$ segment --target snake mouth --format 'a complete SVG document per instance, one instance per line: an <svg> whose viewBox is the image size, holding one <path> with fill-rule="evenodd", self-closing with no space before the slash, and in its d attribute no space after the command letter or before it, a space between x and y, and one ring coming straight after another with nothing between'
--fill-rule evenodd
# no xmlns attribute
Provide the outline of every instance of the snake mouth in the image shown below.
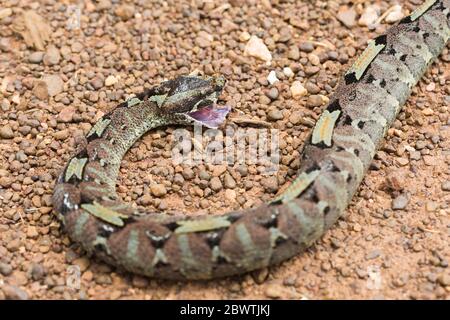
<svg viewBox="0 0 450 320"><path fill-rule="evenodd" d="M231 107L227 105L222 106L215 103L199 108L198 110L186 113L186 116L194 121L194 122L199 123L209 128L218 128L224 121L227 115L230 111Z"/></svg>

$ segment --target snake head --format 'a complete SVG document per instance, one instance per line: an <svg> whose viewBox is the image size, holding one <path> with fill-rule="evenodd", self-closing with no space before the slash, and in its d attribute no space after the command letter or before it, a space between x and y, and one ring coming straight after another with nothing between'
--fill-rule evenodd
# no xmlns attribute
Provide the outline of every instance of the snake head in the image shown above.
<svg viewBox="0 0 450 320"><path fill-rule="evenodd" d="M226 80L222 77L215 77L203 78L195 76L182 76L175 79L164 82L149 99L157 103L161 113L168 115L175 115L179 122L191 123L196 122L211 128L217 128L224 120L230 110L230 106L221 106L217 105L217 101L225 85Z"/></svg>

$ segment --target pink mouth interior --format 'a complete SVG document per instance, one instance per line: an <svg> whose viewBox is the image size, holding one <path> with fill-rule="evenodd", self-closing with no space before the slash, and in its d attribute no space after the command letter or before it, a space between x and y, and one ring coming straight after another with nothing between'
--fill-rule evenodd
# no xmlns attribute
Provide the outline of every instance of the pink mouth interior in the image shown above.
<svg viewBox="0 0 450 320"><path fill-rule="evenodd" d="M221 124L222 124L232 107L225 105L226 106L221 106L215 104L202 108L199 110L188 113L186 114L194 120L204 125L209 128L217 128Z"/></svg>

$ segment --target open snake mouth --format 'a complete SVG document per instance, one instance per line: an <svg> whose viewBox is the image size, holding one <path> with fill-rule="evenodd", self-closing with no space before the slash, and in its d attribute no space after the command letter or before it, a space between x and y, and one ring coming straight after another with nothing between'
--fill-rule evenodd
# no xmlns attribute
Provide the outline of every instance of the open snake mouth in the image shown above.
<svg viewBox="0 0 450 320"><path fill-rule="evenodd" d="M195 111L193 111L186 113L186 116L195 121L193 122L199 123L209 128L216 128L220 126L223 122L230 111L231 107L227 105L222 106L215 103L214 103L201 107L200 107Z"/></svg>

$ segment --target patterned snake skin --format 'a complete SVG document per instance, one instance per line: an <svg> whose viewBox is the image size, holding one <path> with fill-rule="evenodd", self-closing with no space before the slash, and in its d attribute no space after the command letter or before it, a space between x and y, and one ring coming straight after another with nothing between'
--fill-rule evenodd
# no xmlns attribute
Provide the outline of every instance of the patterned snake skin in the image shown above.
<svg viewBox="0 0 450 320"><path fill-rule="evenodd" d="M148 90L122 103L100 119L87 135L87 146L69 161L58 180L53 197L54 208L72 240L80 243L87 252L95 254L107 262L129 271L147 276L170 279L206 279L239 274L278 263L295 255L311 245L342 216L363 178L381 141L415 85L427 68L445 47L450 35L450 0L431 0L424 3L386 33L369 42L367 48L346 73L313 130L301 153L301 167L298 175L287 190L270 203L249 210L232 212L219 216L189 217L181 214L145 213L122 202L116 193L115 186L122 157L138 138L149 130L164 125L200 122L214 128L223 121L229 109L214 104L225 83L223 78L180 77Z"/></svg>

